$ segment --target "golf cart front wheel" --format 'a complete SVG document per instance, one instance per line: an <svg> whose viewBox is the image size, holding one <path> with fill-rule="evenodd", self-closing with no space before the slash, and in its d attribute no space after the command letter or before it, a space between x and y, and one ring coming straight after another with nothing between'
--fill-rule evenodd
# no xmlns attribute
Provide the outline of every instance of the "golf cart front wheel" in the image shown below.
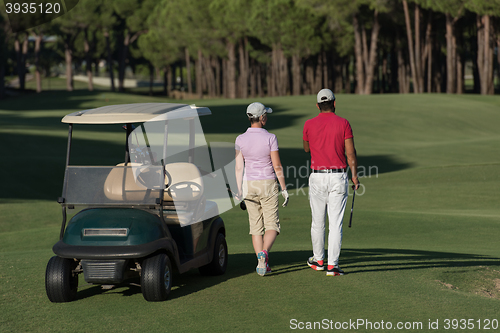
<svg viewBox="0 0 500 333"><path fill-rule="evenodd" d="M78 274L74 272L77 264L74 260L62 258L54 255L49 261L47 265L45 280L46 293L50 301L56 303L73 301L76 297L78 285Z"/></svg>
<svg viewBox="0 0 500 333"><path fill-rule="evenodd" d="M168 297L171 291L173 274L172 267L169 257L165 253L161 253L146 259L142 262L141 281L141 287L144 299L148 301L165 301Z"/></svg>
<svg viewBox="0 0 500 333"><path fill-rule="evenodd" d="M208 264L199 268L200 273L203 275L221 275L225 273L227 267L228 257L228 251L226 242L225 237L221 232L217 236L214 248L214 252L212 261Z"/></svg>

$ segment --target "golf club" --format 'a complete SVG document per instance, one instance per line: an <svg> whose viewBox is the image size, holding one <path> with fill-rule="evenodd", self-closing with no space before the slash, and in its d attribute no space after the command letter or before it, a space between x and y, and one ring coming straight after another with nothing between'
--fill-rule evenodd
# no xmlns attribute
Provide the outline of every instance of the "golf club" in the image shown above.
<svg viewBox="0 0 500 333"><path fill-rule="evenodd" d="M356 191L354 190L352 203L350 217L349 223L348 227L351 228L352 221L353 211L354 203L355 195Z"/></svg>
<svg viewBox="0 0 500 333"><path fill-rule="evenodd" d="M242 210L246 210L247 208L244 200L243 199L240 203L240 207ZM227 190L231 192L234 197L238 196L237 195L237 194L232 191L229 186L228 184L227 186Z"/></svg>

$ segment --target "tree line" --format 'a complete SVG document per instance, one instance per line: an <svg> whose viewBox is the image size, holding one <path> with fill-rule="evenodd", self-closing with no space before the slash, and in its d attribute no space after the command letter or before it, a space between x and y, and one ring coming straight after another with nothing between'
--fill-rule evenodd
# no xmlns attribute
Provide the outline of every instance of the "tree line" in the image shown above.
<svg viewBox="0 0 500 333"><path fill-rule="evenodd" d="M474 93L495 94L495 71L500 82L500 0L202 0L80 0L77 6L66 14L50 22L25 31L13 32L4 13L0 18L0 42L2 46L0 57L0 78L3 83L5 75L17 74L21 90L25 88L26 62L33 65L37 91L41 91L41 76L50 72L50 67L58 63L65 63L66 90L73 91L73 70L79 69L87 73L89 90L93 90L93 76L98 74L99 63L105 60L112 90L124 91L126 69L149 71L151 80L162 72L165 95L170 95L176 78L180 72L185 90L194 96L237 98L313 94L326 86L337 92L364 94L381 93L464 93L468 85ZM58 36L50 44L46 36ZM0 84L0 96L4 95L4 84ZM115 74L118 84L115 88Z"/></svg>

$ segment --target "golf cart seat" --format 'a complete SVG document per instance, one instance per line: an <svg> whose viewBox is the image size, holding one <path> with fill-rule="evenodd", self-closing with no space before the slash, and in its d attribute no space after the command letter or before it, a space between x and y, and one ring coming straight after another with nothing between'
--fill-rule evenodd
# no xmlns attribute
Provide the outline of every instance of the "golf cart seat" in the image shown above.
<svg viewBox="0 0 500 333"><path fill-rule="evenodd" d="M173 163L165 165L166 173L165 182L166 188L164 195L164 201L173 202L171 201L193 202L201 199L203 194L203 181L200 173L198 169L194 164L188 163ZM106 197L111 200L118 201L141 201L151 195L151 190L142 184L140 179L136 180L133 169L126 166L139 167L143 165L136 163L119 163L116 168L113 168L107 177L104 186L104 192ZM142 171L138 178L147 172Z"/></svg>
<svg viewBox="0 0 500 333"><path fill-rule="evenodd" d="M142 201L150 195L151 191L145 186L135 181L134 173L132 168L126 168L129 166L141 166L137 163L121 163L116 165L119 168L113 168L106 178L104 185L104 193L107 198L114 201Z"/></svg>

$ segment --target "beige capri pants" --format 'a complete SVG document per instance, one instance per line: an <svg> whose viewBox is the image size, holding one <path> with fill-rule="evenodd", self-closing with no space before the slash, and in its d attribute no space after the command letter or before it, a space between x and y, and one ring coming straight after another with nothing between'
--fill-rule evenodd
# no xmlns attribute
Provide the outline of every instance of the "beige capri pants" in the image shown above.
<svg viewBox="0 0 500 333"><path fill-rule="evenodd" d="M274 179L267 179L265 180L252 180L243 182L243 192L249 218L250 234L253 235L264 235L265 230L274 230L280 233L280 227L278 211L278 201L279 187L277 181Z"/></svg>

